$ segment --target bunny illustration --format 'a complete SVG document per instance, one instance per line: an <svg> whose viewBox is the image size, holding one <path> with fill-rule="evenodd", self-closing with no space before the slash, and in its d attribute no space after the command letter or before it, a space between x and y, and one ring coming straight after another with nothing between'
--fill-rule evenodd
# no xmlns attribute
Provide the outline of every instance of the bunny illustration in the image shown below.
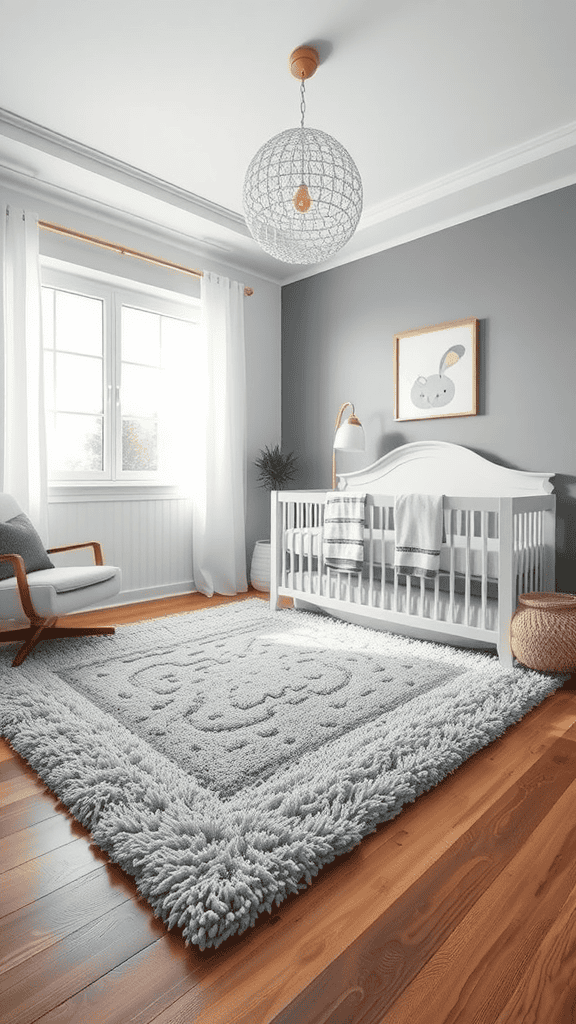
<svg viewBox="0 0 576 1024"><path fill-rule="evenodd" d="M444 354L440 362L439 373L428 377L418 376L411 390L411 401L418 408L440 407L449 404L453 399L455 392L455 386L453 380L445 375L445 370L456 363L465 354L465 346L457 344L450 347Z"/></svg>

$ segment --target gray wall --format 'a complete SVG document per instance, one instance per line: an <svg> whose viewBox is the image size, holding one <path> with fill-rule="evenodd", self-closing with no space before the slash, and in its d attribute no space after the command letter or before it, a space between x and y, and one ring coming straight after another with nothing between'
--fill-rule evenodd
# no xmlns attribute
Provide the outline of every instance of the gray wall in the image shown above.
<svg viewBox="0 0 576 1024"><path fill-rule="evenodd" d="M342 402L352 401L365 428L367 447L365 453L338 453L338 469L345 472L363 467L397 446L417 440L435 439L464 445L499 464L518 469L556 473L555 488L558 498L557 558L557 590L576 591L576 188L571 186L285 286L282 297L282 448L298 455L301 467L294 486L331 487L331 449L335 418ZM394 422L393 385L393 336L397 332L473 316L480 319L480 411L478 416L403 422Z"/></svg>

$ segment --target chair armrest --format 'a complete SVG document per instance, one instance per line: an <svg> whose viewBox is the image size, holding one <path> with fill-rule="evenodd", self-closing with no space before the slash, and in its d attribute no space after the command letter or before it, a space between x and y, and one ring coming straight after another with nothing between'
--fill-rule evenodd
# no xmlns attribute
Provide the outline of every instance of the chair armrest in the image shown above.
<svg viewBox="0 0 576 1024"><path fill-rule="evenodd" d="M24 562L21 556L16 554L7 554L5 555L0 555L0 562L5 561L11 562L14 568L20 599L24 613L30 620L32 624L38 624L45 621L43 617L39 616L34 608L28 584Z"/></svg>
<svg viewBox="0 0 576 1024"><path fill-rule="evenodd" d="M91 546L93 549L95 564L100 565L104 564L101 546L99 542L86 542L84 543L74 544L47 549L48 554L83 548Z"/></svg>

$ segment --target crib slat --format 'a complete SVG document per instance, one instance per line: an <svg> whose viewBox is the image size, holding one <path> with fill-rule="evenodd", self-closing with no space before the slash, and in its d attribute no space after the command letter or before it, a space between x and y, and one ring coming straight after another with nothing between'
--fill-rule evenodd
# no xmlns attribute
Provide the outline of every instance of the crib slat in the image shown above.
<svg viewBox="0 0 576 1024"><path fill-rule="evenodd" d="M534 519L535 515L534 511L529 513L530 525L530 567L531 591L536 591L535 553L535 524Z"/></svg>
<svg viewBox="0 0 576 1024"><path fill-rule="evenodd" d="M541 509L537 513L537 582L536 591L541 592L543 588L542 579L542 538L543 540L542 523L543 516Z"/></svg>
<svg viewBox="0 0 576 1024"><path fill-rule="evenodd" d="M425 582L424 577L420 577L420 590L419 613L421 618L425 617L424 616L424 609L425 587Z"/></svg>
<svg viewBox="0 0 576 1024"><path fill-rule="evenodd" d="M449 588L449 621L454 623L454 597L455 575L455 568L454 561L455 557L454 544L453 519L454 510L449 510L448 514L449 520L449 530L447 530L447 539L449 538L450 549Z"/></svg>
<svg viewBox="0 0 576 1024"><path fill-rule="evenodd" d="M304 559L303 554L303 538L302 534L303 516L303 503L300 501L297 506L297 510L298 514L297 518L298 522L297 543L299 577L299 590L303 591L303 563Z"/></svg>
<svg viewBox="0 0 576 1024"><path fill-rule="evenodd" d="M526 579L526 558L525 525L525 517L523 513L519 513L519 524L520 546L521 555L520 559L521 563L521 574L520 578L521 586L521 592L527 592Z"/></svg>
<svg viewBox="0 0 576 1024"><path fill-rule="evenodd" d="M322 595L322 571L323 567L322 562L322 540L321 517L321 506L319 502L315 506L315 522L317 529L317 560L316 581L315 590L318 595Z"/></svg>
<svg viewBox="0 0 576 1024"><path fill-rule="evenodd" d="M481 566L481 620L485 629L487 628L487 595L488 573L487 544L487 537L489 525L488 518L490 514L484 510L481 514L482 561Z"/></svg>
<svg viewBox="0 0 576 1024"><path fill-rule="evenodd" d="M307 562L306 566L307 570L306 575L306 589L311 595L314 591L312 572L312 548L313 534L311 526L311 520L306 517L307 525L306 531L307 551ZM307 509L311 509L309 505Z"/></svg>
<svg viewBox="0 0 576 1024"><path fill-rule="evenodd" d="M523 558L522 535L522 528L521 515L517 514L515 518L516 520L517 534L517 578L516 582L517 590L517 595L516 599L518 599L518 595L524 591L523 580Z"/></svg>
<svg viewBox="0 0 576 1024"><path fill-rule="evenodd" d="M532 552L531 529L531 514L529 513L525 513L526 525L526 560L527 580L526 578L527 591L533 590L532 579Z"/></svg>
<svg viewBox="0 0 576 1024"><path fill-rule="evenodd" d="M286 570L286 560L287 544L286 540L287 536L287 520L286 516L287 510L287 503L283 503L281 507L282 508L281 517L281 567L280 586L287 587Z"/></svg>
<svg viewBox="0 0 576 1024"><path fill-rule="evenodd" d="M470 510L466 510L464 516L466 544L465 555L465 598L464 619L465 625L470 625L470 589L471 585L470 570L470 532L473 521Z"/></svg>
<svg viewBox="0 0 576 1024"><path fill-rule="evenodd" d="M374 506L372 503L369 507L369 576L368 599L369 606L372 607L373 603L374 559Z"/></svg>
<svg viewBox="0 0 576 1024"><path fill-rule="evenodd" d="M380 608L384 610L385 569L385 537L384 524L385 520L384 515L384 507L379 507L378 516L376 529L379 531L380 543L380 548L381 552L380 557Z"/></svg>
<svg viewBox="0 0 576 1024"><path fill-rule="evenodd" d="M293 587L295 579L294 575L295 571L294 535L294 522L295 512L294 503L291 503L289 507L289 520L288 524L289 534L289 541L290 545L288 550L290 554L289 563L290 586Z"/></svg>

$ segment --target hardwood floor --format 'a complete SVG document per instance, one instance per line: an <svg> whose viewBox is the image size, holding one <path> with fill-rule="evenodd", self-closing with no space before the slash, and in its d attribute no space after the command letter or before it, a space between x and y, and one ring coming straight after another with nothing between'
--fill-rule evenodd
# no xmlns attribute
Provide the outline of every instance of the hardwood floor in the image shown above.
<svg viewBox="0 0 576 1024"><path fill-rule="evenodd" d="M138 896L133 881L101 852L28 766L0 739L0 1022L20 1024L36 1021L64 1024L360 1024L567 1024L576 1019L576 683L569 682L500 738L322 872L305 892L288 900L249 931L214 950L187 949L177 933L170 933ZM118 624L194 609L227 600L188 596L67 618L99 624Z"/></svg>

